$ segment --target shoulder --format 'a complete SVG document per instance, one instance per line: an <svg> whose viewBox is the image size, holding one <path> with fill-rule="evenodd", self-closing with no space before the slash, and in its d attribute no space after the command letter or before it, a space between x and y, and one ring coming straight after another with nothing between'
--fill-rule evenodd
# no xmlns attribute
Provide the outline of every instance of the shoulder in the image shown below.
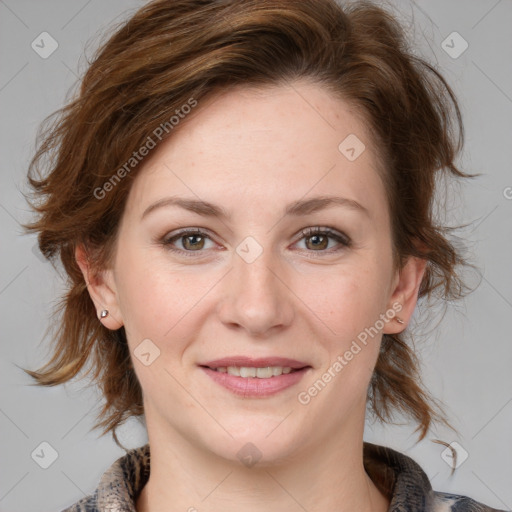
<svg viewBox="0 0 512 512"><path fill-rule="evenodd" d="M387 447L364 442L364 465L367 472L374 483L390 500L389 512L419 511L424 512L505 512L478 502L466 496L436 491L432 489L431 484L424 470L411 457Z"/></svg>
<svg viewBox="0 0 512 512"><path fill-rule="evenodd" d="M62 512L99 512L95 495L91 495L84 498L77 502L73 505L61 511Z"/></svg>
<svg viewBox="0 0 512 512"><path fill-rule="evenodd" d="M433 512L505 512L505 511L493 508L478 502L466 496L435 491L434 494Z"/></svg>
<svg viewBox="0 0 512 512"><path fill-rule="evenodd" d="M129 451L125 455L114 462L102 476L98 486L92 494L83 498L60 512L90 512L117 511L136 512L135 503L137 497L149 478L150 466L150 455L149 444Z"/></svg>

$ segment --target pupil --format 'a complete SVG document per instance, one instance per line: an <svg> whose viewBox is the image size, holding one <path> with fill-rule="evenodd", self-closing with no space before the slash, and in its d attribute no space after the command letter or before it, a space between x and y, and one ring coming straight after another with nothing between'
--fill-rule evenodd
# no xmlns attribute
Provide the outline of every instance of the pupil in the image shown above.
<svg viewBox="0 0 512 512"><path fill-rule="evenodd" d="M310 238L314 247L319 248L317 247L325 248L326 246L325 241L326 243L327 238L325 236L321 235L312 235Z"/></svg>
<svg viewBox="0 0 512 512"><path fill-rule="evenodd" d="M190 248L198 247L202 240L202 237L198 235L189 235L185 237L185 247ZM197 242L199 239L199 245L198 242Z"/></svg>

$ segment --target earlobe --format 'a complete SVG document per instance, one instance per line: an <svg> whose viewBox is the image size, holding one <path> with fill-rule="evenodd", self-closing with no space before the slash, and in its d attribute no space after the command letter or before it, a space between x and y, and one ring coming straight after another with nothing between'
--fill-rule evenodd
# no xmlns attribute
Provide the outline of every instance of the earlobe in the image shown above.
<svg viewBox="0 0 512 512"><path fill-rule="evenodd" d="M78 245L75 250L75 259L83 275L90 296L96 308L98 318L107 329L116 330L123 326L122 317L119 310L114 281L110 270L106 270L99 272L95 272L90 263L85 247L82 245Z"/></svg>
<svg viewBox="0 0 512 512"><path fill-rule="evenodd" d="M420 286L426 270L427 260L411 256L403 267L399 272L395 287L389 301L388 308L397 312L393 320L387 323L383 331L386 334L395 334L403 331L407 326L416 306Z"/></svg>

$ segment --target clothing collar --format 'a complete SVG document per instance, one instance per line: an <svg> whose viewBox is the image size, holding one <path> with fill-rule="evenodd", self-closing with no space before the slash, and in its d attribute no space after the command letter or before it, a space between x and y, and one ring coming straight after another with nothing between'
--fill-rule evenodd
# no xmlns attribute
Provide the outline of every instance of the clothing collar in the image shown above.
<svg viewBox="0 0 512 512"><path fill-rule="evenodd" d="M427 476L420 466L409 457L390 448L365 442L363 446L363 461L365 469L372 480L379 489L390 501L389 512L397 512L409 510L430 510L434 498L434 494ZM138 448L128 451L126 455L120 458L103 474L95 493L96 505L98 510L136 512L135 504L138 496L149 478L150 470L150 454L149 443Z"/></svg>

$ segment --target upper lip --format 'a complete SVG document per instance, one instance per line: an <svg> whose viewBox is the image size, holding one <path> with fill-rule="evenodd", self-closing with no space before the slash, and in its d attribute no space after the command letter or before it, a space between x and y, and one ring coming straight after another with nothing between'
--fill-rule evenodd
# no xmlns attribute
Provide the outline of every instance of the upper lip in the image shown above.
<svg viewBox="0 0 512 512"><path fill-rule="evenodd" d="M284 367L290 367L293 369L300 369L309 366L308 364L297 360L286 358L276 357L253 358L245 356L235 356L233 357L227 357L206 362L199 365L202 366L206 366L212 368L217 368L233 366L238 367L267 367L271 366Z"/></svg>

